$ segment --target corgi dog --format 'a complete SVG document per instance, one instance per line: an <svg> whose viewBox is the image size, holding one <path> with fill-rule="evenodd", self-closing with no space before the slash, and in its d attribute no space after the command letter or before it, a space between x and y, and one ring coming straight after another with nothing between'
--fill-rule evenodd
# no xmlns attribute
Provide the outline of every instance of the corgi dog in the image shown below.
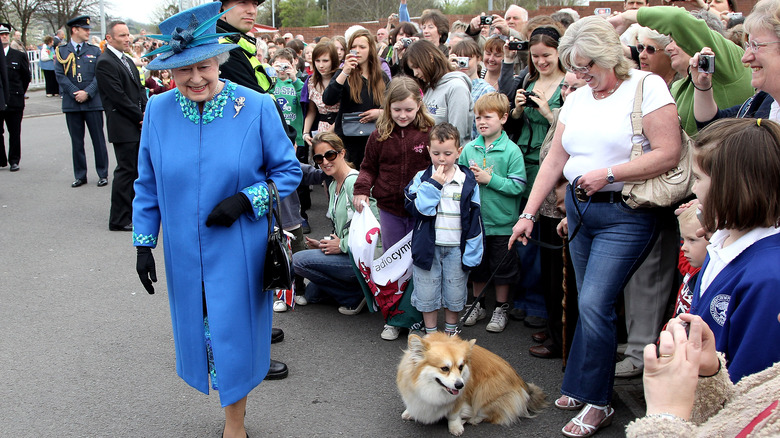
<svg viewBox="0 0 780 438"><path fill-rule="evenodd" d="M397 373L397 385L406 408L400 417L405 420L414 420L424 424L432 424L446 416L451 435L460 436L463 432L465 422L475 425L483 421L509 426L521 417L532 417L546 406L545 396L541 389L535 385L524 382L508 362L491 352L475 344L476 340L466 341L457 336L449 336L439 331L425 336L410 335L408 339L408 349L404 351Z"/></svg>

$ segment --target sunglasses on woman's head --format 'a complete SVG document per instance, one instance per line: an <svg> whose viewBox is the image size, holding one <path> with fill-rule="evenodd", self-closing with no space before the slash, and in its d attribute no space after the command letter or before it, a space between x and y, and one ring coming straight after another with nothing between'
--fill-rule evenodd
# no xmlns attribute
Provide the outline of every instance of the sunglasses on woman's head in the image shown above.
<svg viewBox="0 0 780 438"><path fill-rule="evenodd" d="M659 49L651 45L638 44L636 47L638 52L638 53L642 53L645 49L647 51L648 55L654 55Z"/></svg>
<svg viewBox="0 0 780 438"><path fill-rule="evenodd" d="M315 154L313 157L313 161L318 165L323 163L324 159L331 161L335 160L339 153L338 151L334 150L330 150L322 154Z"/></svg>

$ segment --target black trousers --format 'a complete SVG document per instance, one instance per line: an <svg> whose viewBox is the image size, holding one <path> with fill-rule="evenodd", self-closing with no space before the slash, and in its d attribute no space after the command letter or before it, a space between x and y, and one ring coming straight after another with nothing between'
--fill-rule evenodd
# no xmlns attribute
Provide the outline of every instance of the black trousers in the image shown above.
<svg viewBox="0 0 780 438"><path fill-rule="evenodd" d="M56 79L56 76L54 70L42 70L44 76L45 82L45 88L46 94L54 95L59 94L59 85Z"/></svg>
<svg viewBox="0 0 780 438"><path fill-rule="evenodd" d="M95 158L95 164L97 175L101 178L107 178L108 174L108 157L105 139L103 131L103 110L96 110L94 111L86 111L66 112L66 121L72 144L72 149L74 173L74 178L87 181L87 169L86 156L84 147L85 124L89 132L93 146Z"/></svg>
<svg viewBox="0 0 780 438"><path fill-rule="evenodd" d="M133 185L138 176L137 166L139 146L139 142L113 143L117 165L114 171L112 184L111 197L111 203L109 221L109 226L119 228L126 226L132 222L132 203L134 196L134 190Z"/></svg>
<svg viewBox="0 0 780 438"><path fill-rule="evenodd" d="M19 109L7 109L0 112L0 145L2 145L0 153L0 166L5 166L9 164L19 164L21 155L21 127L24 108ZM3 125L4 123L7 128L8 136L8 153L6 156Z"/></svg>

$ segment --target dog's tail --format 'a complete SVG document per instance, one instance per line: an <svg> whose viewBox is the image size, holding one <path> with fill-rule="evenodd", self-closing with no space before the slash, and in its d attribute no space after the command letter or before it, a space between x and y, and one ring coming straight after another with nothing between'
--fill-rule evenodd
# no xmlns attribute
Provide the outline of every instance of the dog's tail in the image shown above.
<svg viewBox="0 0 780 438"><path fill-rule="evenodd" d="M527 408L530 413L535 414L540 412L550 404L546 401L546 396L540 387L532 383L527 383L527 391L528 395L527 404Z"/></svg>

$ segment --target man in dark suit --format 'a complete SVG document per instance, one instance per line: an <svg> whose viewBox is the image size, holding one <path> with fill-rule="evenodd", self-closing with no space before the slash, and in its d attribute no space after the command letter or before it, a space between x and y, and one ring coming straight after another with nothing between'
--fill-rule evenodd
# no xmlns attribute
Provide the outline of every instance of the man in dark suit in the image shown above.
<svg viewBox="0 0 780 438"><path fill-rule="evenodd" d="M0 39L6 59L6 69L8 81L9 98L5 110L0 111L0 168L10 164L10 172L18 171L21 154L21 127L25 102L24 96L31 81L31 76L28 59L25 53L10 48L10 25L0 22ZM3 122L7 126L9 141L8 155L6 157L3 134Z"/></svg>
<svg viewBox="0 0 780 438"><path fill-rule="evenodd" d="M99 178L97 185L101 187L108 185L108 157L103 130L103 110L99 93L95 71L98 58L101 54L100 49L87 43L90 36L90 16L79 16L68 21L67 25L71 33L71 42L60 44L55 51L55 74L60 87L62 100L62 109L66 116L66 120L72 143L74 172L75 179L71 186L79 187L87 183L87 167L84 146L85 124L89 131L94 150L96 171Z"/></svg>
<svg viewBox="0 0 780 438"><path fill-rule="evenodd" d="M111 197L111 206L109 220L109 229L113 231L132 231L132 201L134 197L133 183L137 177L137 162L142 122L147 99L144 90L141 86L139 73L133 62L125 53L130 50L131 38L128 27L123 21L113 21L107 25L105 52L97 60L96 74L99 92L106 115L109 141L113 144L117 166L114 172Z"/></svg>

